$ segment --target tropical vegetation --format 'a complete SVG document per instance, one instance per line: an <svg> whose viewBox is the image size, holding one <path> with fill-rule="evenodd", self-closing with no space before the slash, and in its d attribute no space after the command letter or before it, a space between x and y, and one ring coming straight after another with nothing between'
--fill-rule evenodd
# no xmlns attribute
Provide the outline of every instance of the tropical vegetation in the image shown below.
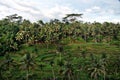
<svg viewBox="0 0 120 80"><path fill-rule="evenodd" d="M1 20L0 21L0 80L120 80L120 23L104 22L105 23L94 22L92 23L88 22L84 22L80 20L77 18L81 18L83 14L67 14L63 19L63 20L54 19L47 22L42 22L44 21L40 20L36 22L31 22L28 20L24 19L16 14L8 16L7 17Z"/></svg>

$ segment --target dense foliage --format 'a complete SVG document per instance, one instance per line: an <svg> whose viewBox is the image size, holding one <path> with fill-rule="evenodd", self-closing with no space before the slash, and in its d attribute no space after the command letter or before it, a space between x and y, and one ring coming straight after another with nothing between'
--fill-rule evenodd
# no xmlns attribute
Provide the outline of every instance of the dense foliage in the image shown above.
<svg viewBox="0 0 120 80"><path fill-rule="evenodd" d="M63 22L57 19L51 20L48 22L44 23L42 20L32 23L28 20L22 19L22 17L15 14L16 15L11 15L1 20L0 21L0 80L119 80L120 78L120 55L119 51L120 47L120 24L118 23L105 22L103 23L96 22L92 23L79 21L76 20L76 14L67 15L67 17L63 18ZM100 54L97 54L97 51L92 51L92 46L95 46L98 45L101 47L108 45L107 47L111 49L113 49L109 46L111 46L118 50L110 50L105 50L103 51L102 49L98 50ZM83 14L78 14L77 17L82 15ZM88 44L93 45L89 47L88 48ZM77 44L77 46L73 47L74 44ZM106 53L111 51L112 53L113 54L108 53Z"/></svg>

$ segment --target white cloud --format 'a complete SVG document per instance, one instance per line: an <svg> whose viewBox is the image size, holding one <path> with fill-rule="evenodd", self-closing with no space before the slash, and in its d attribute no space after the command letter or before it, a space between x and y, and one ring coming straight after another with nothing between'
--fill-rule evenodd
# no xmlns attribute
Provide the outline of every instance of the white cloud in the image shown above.
<svg viewBox="0 0 120 80"><path fill-rule="evenodd" d="M117 11L111 8L104 9L103 7L100 7L100 6L93 6L94 7L88 8L88 9L85 9L84 13L85 13L85 15L87 15L87 17L92 16L96 18L96 17L104 17L105 19L104 20L106 19L104 16L106 16L107 18L109 19L109 17L107 17L107 16L113 17L113 16L120 16L115 14L117 14L117 12L119 12L119 11ZM88 16L88 15L90 15ZM119 13L118 14L119 14ZM103 19L102 20L103 20Z"/></svg>
<svg viewBox="0 0 120 80"><path fill-rule="evenodd" d="M73 13L83 13L83 20L86 21L94 21L96 20L101 22L107 20L105 21L110 21L110 20L115 22L119 21L120 23L120 2L116 0L108 0L110 1L100 0L96 1L96 0L64 0L50 0L52 1L46 0L14 0L0 0L0 18L2 18L9 15L17 13L15 14L17 14L24 17L22 18L30 19L28 20L35 21L40 19L45 20L47 20L55 18L60 19L66 15L64 14Z"/></svg>
<svg viewBox="0 0 120 80"><path fill-rule="evenodd" d="M59 19L63 17L67 14L71 13L75 12L73 13L78 13L79 11L71 8L67 6L55 5L55 7L50 8L52 9L43 10L44 13L45 11L44 16L51 19L54 18L58 18Z"/></svg>
<svg viewBox="0 0 120 80"><path fill-rule="evenodd" d="M0 7L4 7L2 8L0 8L0 13L1 11L4 15L8 16L8 15L16 13L26 18L32 20L30 21L34 21L40 19L51 19L55 18L59 19L63 17L64 15L65 17L65 14L71 13L76 12L74 13L78 12L77 10L73 9L69 6L65 6L56 4L52 5L54 6L50 8L51 7L47 7L49 6L47 5L42 6L46 8L47 9L41 8L40 8L36 5L38 5L37 0L36 3L33 1L28 3L27 1L23 0L24 1L16 0L0 0L0 4L2 4ZM10 12L9 13L9 14L6 13ZM1 15L0 17L2 17Z"/></svg>
<svg viewBox="0 0 120 80"><path fill-rule="evenodd" d="M112 22L116 23L120 22L120 17L116 18L115 18L112 16L108 16L104 15L106 16L100 16L92 17L84 16L83 21L88 22L95 22L93 21L101 22L102 23L107 21L108 22Z"/></svg>
<svg viewBox="0 0 120 80"><path fill-rule="evenodd" d="M96 13L101 11L101 8L97 6L94 6L85 10L86 13Z"/></svg>
<svg viewBox="0 0 120 80"><path fill-rule="evenodd" d="M113 19L112 22L118 23L119 21L120 23L120 19Z"/></svg>
<svg viewBox="0 0 120 80"><path fill-rule="evenodd" d="M89 4L94 2L95 1L97 0L75 0L80 3L84 3Z"/></svg>
<svg viewBox="0 0 120 80"><path fill-rule="evenodd" d="M0 13L5 15L3 16L5 17L6 16L17 13L17 14L22 16L26 18L27 19L29 19L33 21L36 20L37 17L35 17L39 15L39 18L43 16L41 13L42 12L38 9L36 8L38 7L34 6L34 5L38 4L36 3L32 2L34 3L30 2L28 4L28 1L22 0L24 1L16 0L3 0L5 1L1 0L0 1L0 5L1 3L0 10L2 13ZM3 17L2 15L1 15L0 16L2 19ZM4 8L1 8L2 7Z"/></svg>
<svg viewBox="0 0 120 80"><path fill-rule="evenodd" d="M95 6L94 5L93 10L100 10L101 8L97 6Z"/></svg>

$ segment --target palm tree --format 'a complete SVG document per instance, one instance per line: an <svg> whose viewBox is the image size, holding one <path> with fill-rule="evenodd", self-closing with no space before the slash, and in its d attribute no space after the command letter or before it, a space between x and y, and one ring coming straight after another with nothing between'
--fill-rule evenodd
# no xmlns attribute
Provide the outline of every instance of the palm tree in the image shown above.
<svg viewBox="0 0 120 80"><path fill-rule="evenodd" d="M65 79L70 80L74 80L73 74L74 76L74 71L72 63L69 61L65 64L65 68L66 68L63 72L63 73L65 77Z"/></svg>
<svg viewBox="0 0 120 80"><path fill-rule="evenodd" d="M31 54L30 53L26 53L23 58L22 64L22 68L27 70L26 76L26 80L29 80L29 76L30 68L34 68L34 65L35 63Z"/></svg>
<svg viewBox="0 0 120 80"><path fill-rule="evenodd" d="M106 71L105 72L105 67L101 62L100 60L94 59L94 63L93 61L89 66L87 70L88 70L91 77L92 78L96 80L97 80L104 75L105 75ZM105 77L104 78L105 80Z"/></svg>
<svg viewBox="0 0 120 80"><path fill-rule="evenodd" d="M101 24L97 22L94 22L93 24L94 30L94 34L95 32L94 38L95 42L101 42L102 37L101 36L102 33L101 28Z"/></svg>
<svg viewBox="0 0 120 80"><path fill-rule="evenodd" d="M11 73L14 68L14 67L16 64L12 58L11 57L9 53L6 53L5 55L5 59L4 59L2 64L0 66L2 72L0 72L0 74L3 73L2 76L2 78L5 78L7 80L12 79L13 75L12 73L11 75ZM4 76L4 74L5 74L5 75Z"/></svg>
<svg viewBox="0 0 120 80"><path fill-rule="evenodd" d="M87 53L87 49L83 49L81 52L82 57L85 58Z"/></svg>
<svg viewBox="0 0 120 80"><path fill-rule="evenodd" d="M111 74L111 77L114 77L112 78L117 80L118 79L119 80L120 78L120 77L118 77L120 74L120 55L115 55L117 56L113 56L110 58L108 66L109 66L108 69L109 67L108 72L110 76Z"/></svg>
<svg viewBox="0 0 120 80"><path fill-rule="evenodd" d="M104 76L104 80L105 80L107 73L106 72L107 68L106 68L108 64L107 56L106 53L102 53L102 55L100 61L101 64L104 69L104 73L105 71Z"/></svg>
<svg viewBox="0 0 120 80"><path fill-rule="evenodd" d="M5 80L3 78L3 76L2 72L4 71L3 66L3 64L1 64L0 67L0 76L1 80Z"/></svg>
<svg viewBox="0 0 120 80"><path fill-rule="evenodd" d="M43 26L44 24L45 23L41 20L38 20L37 22L39 26Z"/></svg>
<svg viewBox="0 0 120 80"><path fill-rule="evenodd" d="M81 27L82 34L82 38L87 42L88 36L88 27L86 23L85 25L82 26L84 27Z"/></svg>

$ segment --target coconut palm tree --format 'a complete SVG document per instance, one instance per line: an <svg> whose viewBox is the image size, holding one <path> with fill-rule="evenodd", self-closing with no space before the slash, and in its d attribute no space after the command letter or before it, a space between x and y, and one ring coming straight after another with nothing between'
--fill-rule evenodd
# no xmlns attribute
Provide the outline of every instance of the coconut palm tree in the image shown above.
<svg viewBox="0 0 120 80"><path fill-rule="evenodd" d="M13 75L12 73L11 75L11 73L14 68L14 67L16 64L12 58L11 59L10 53L6 53L3 61L1 65L0 66L2 73L1 71L2 75L2 79L3 78L7 80L12 79Z"/></svg>
<svg viewBox="0 0 120 80"><path fill-rule="evenodd" d="M31 54L30 53L26 53L23 57L22 66L21 67L22 69L26 69L27 70L26 75L26 80L29 80L29 74L31 67L33 70L35 63Z"/></svg>
<svg viewBox="0 0 120 80"><path fill-rule="evenodd" d="M88 70L90 75L92 79L99 80L99 78L104 76L106 72L105 70L105 66L102 64L100 60L94 59L94 63L93 61L89 66L87 70Z"/></svg>
<svg viewBox="0 0 120 80"><path fill-rule="evenodd" d="M3 64L0 64L0 76L1 80L4 80L2 72L4 71L3 66Z"/></svg>

